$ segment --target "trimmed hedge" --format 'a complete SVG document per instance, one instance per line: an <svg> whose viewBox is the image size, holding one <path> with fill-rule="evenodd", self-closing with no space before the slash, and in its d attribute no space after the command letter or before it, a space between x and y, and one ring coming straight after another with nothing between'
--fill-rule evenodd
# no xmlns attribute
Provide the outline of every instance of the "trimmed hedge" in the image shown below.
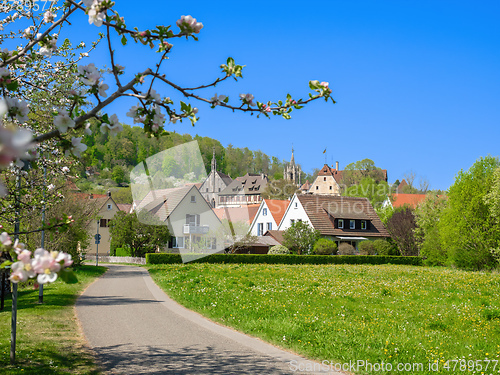
<svg viewBox="0 0 500 375"><path fill-rule="evenodd" d="M253 264L257 263L270 264L368 264L396 264L422 266L422 258L414 256L365 256L357 255L343 256L339 255L335 256L327 255L294 255L290 254L284 255L272 254L274 255L260 254L212 254L205 257L194 260L193 263L230 263ZM183 262L180 254L157 253L146 253L146 264L178 264Z"/></svg>

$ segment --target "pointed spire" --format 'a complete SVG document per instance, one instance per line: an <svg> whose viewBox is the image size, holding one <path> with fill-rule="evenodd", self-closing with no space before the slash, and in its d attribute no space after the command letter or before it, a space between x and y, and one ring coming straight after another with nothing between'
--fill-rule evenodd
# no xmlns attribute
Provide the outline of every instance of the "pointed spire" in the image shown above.
<svg viewBox="0 0 500 375"><path fill-rule="evenodd" d="M215 145L213 148L213 156L211 164L211 168L214 173L216 170L216 164L215 149Z"/></svg>
<svg viewBox="0 0 500 375"><path fill-rule="evenodd" d="M292 145L292 153L290 161L290 165L295 165L294 156L294 149Z"/></svg>

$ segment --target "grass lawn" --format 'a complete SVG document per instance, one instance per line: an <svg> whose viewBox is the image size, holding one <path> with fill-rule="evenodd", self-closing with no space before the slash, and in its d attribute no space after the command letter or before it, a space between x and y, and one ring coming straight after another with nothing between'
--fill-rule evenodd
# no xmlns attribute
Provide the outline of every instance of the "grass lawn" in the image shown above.
<svg viewBox="0 0 500 375"><path fill-rule="evenodd" d="M105 271L104 267L83 266L75 271L80 283L69 285L59 280L44 287L44 305L38 305L38 290L34 290L33 287L23 286L19 288L18 299L16 365L10 366L11 301L9 296L4 311L0 311L0 374L97 374L97 367L90 352L83 347L83 341L77 323L74 308L74 304L78 295L83 291L86 286Z"/></svg>
<svg viewBox="0 0 500 375"><path fill-rule="evenodd" d="M178 302L216 321L314 359L343 363L359 360L373 364L391 363L393 371L367 371L378 374L402 372L424 374L500 373L500 273L465 272L452 269L389 265L269 265L199 264L147 266L157 284ZM355 373L367 373L362 365ZM409 371L396 371L398 365L404 370L405 363Z"/></svg>

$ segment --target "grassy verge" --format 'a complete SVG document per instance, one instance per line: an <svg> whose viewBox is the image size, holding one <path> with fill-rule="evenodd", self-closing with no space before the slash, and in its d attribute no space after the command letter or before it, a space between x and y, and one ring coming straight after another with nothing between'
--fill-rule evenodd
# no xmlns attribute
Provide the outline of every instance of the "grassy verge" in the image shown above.
<svg viewBox="0 0 500 375"><path fill-rule="evenodd" d="M73 306L77 297L91 281L104 273L105 267L82 266L75 271L80 283L69 285L59 280L44 287L44 305L38 305L38 291L28 286L20 287L18 297L18 307L16 365L10 366L11 299L6 300L5 310L0 312L0 374L97 374L97 368L91 353L84 348L82 338L77 323Z"/></svg>
<svg viewBox="0 0 500 375"><path fill-rule="evenodd" d="M361 360L373 364L390 363L393 371L373 371L368 373L465 373L455 363L448 360L482 361L473 363L467 361L466 373L500 373L500 279L500 275L493 273L465 272L451 269L388 265L250 265L225 264L188 264L184 265L160 265L147 267L158 285L180 303L214 320L311 358L342 363ZM395 371L397 366L412 364L411 371ZM367 373L362 366L356 373Z"/></svg>

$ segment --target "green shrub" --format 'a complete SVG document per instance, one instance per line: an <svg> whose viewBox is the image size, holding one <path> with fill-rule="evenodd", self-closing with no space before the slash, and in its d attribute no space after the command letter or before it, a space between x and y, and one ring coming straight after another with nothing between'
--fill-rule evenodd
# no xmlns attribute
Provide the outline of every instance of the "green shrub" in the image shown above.
<svg viewBox="0 0 500 375"><path fill-rule="evenodd" d="M398 250L396 246L392 243L386 240L378 239L372 242L375 248L377 256L378 255L386 256L389 255L396 256L400 255Z"/></svg>
<svg viewBox="0 0 500 375"><path fill-rule="evenodd" d="M324 238L320 238L314 245L313 249L313 253L317 255L336 255L337 253L337 245L334 241Z"/></svg>
<svg viewBox="0 0 500 375"><path fill-rule="evenodd" d="M218 264L225 263L248 264L346 264L397 264L422 266L422 258L413 256L412 257L394 256L343 256L339 255L335 256L313 255L306 256L293 254L213 254L193 261L193 263L205 263ZM178 264L183 262L180 254L157 253L146 253L146 264Z"/></svg>
<svg viewBox="0 0 500 375"><path fill-rule="evenodd" d="M375 255L377 252L374 244L373 241L367 240L366 241L362 241L359 245L360 256L361 255Z"/></svg>
<svg viewBox="0 0 500 375"><path fill-rule="evenodd" d="M341 243L338 250L338 254L341 255L356 255L356 250L353 246L349 244L344 242L345 243Z"/></svg>
<svg viewBox="0 0 500 375"><path fill-rule="evenodd" d="M276 245L272 247L269 250L268 254L290 254L290 250L286 247L282 245Z"/></svg>
<svg viewBox="0 0 500 375"><path fill-rule="evenodd" d="M128 257L132 256L131 255L131 253L130 248L129 248L125 246L123 247L116 248L115 252L115 256Z"/></svg>

